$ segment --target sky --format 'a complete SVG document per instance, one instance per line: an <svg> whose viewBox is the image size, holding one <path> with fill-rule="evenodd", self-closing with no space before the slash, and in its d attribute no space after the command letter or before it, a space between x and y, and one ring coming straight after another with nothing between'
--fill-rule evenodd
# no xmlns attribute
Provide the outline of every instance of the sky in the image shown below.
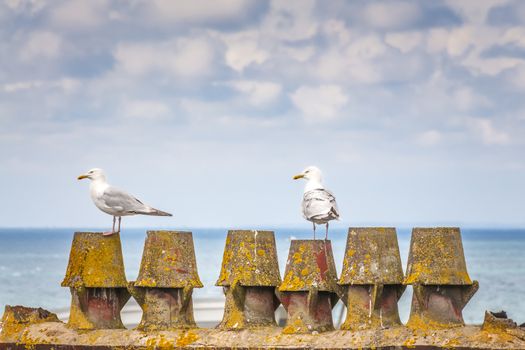
<svg viewBox="0 0 525 350"><path fill-rule="evenodd" d="M91 0L3 0L0 7L0 227L109 227L112 219L92 206L87 180L77 181L77 176L96 166L105 169L110 183L128 191L150 205L175 214L173 218L145 217L124 218L122 227L309 227L299 212L304 183L291 178L310 164L322 168L325 185L335 193L341 213L340 227L364 225L405 226L456 225L482 227L525 227L525 0L354 1L136 0L127 1Z"/></svg>

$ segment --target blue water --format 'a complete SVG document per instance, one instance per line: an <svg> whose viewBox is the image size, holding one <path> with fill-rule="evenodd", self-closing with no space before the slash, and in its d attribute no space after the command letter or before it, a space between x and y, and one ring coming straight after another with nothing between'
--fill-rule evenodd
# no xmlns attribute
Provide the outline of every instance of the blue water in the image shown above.
<svg viewBox="0 0 525 350"><path fill-rule="evenodd" d="M67 265L70 247L74 229L0 229L0 309L7 304L13 305L40 306L50 310L64 309L69 306L69 289L60 287ZM525 322L525 303L522 299L525 295L525 230L497 230L463 229L462 234L465 253L470 276L480 282L480 289L464 310L465 321L469 323L482 323L484 310L506 310L511 318L520 323ZM194 229L193 232L200 278L206 287L195 291L195 298L221 296L221 288L214 286L219 273L227 229ZM145 236L145 229L126 229L121 235L127 276L129 280L135 279L138 273ZM289 229L275 229L279 260L282 274L284 267L291 238L311 238L311 230ZM337 266L340 272L346 239L346 231L334 229L330 233ZM397 229L402 260L406 264L410 235L410 229ZM409 287L400 301L400 312L403 320L407 320L412 292Z"/></svg>

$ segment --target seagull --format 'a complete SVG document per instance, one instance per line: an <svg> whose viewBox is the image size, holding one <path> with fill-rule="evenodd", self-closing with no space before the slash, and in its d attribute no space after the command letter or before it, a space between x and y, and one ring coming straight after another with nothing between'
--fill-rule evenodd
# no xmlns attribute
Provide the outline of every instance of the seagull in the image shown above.
<svg viewBox="0 0 525 350"><path fill-rule="evenodd" d="M334 195L329 191L325 189L322 183L322 175L320 169L314 166L309 166L300 174L294 176L293 179L295 180L303 178L307 180L304 190L302 205L302 213L305 219L313 223L314 239L315 241L316 224L326 224L326 231L325 240L327 240L328 233L329 221L334 220L339 220L339 212Z"/></svg>
<svg viewBox="0 0 525 350"><path fill-rule="evenodd" d="M111 235L120 231L121 219L122 216L129 216L138 214L156 216L172 216L172 214L155 209L145 204L133 196L108 184L103 169L95 168L90 170L85 174L78 176L78 180L86 179L91 179L90 190L91 197L96 207L106 213L113 216L113 226L111 232L104 232L103 235ZM118 228L115 232L115 226L116 218L118 218Z"/></svg>

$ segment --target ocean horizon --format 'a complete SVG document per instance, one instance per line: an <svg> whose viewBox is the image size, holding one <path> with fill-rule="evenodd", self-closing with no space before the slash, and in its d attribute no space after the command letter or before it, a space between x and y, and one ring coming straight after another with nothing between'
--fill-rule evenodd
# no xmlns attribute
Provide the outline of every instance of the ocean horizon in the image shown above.
<svg viewBox="0 0 525 350"><path fill-rule="evenodd" d="M21 305L33 307L41 307L55 312L67 309L71 300L69 290L60 286L66 270L73 233L77 231L90 231L94 228L0 228L0 282L3 287L0 290L0 309L7 305ZM497 311L506 310L509 316L519 323L525 322L525 304L521 300L525 292L525 228L462 228L463 245L469 274L472 279L480 282L480 288L463 311L466 323L482 323L485 310ZM194 291L194 299L218 299L222 297L222 288L214 286L219 274L226 236L228 229L222 228L177 228L180 230L193 232L198 271L204 287ZM138 274L147 228L122 228L121 237L127 280L134 280ZM281 228L265 228L275 232L280 271L283 275L291 239L312 239L312 229L283 227ZM338 273L340 273L346 243L347 229L339 228L331 228L329 234L332 244ZM397 228L398 238L403 268L406 269L411 228ZM409 286L399 302L401 321L407 321L413 292ZM324 228L320 227L318 231L318 238L324 238Z"/></svg>

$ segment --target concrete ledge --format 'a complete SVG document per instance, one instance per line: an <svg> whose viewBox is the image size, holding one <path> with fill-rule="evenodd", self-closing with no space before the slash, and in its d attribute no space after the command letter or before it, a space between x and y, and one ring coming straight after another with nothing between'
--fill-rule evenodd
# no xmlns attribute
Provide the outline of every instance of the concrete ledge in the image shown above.
<svg viewBox="0 0 525 350"><path fill-rule="evenodd" d="M483 331L479 325L437 330L433 329L413 330L403 326L383 330L353 331L340 330L317 334L282 334L282 328L272 327L239 331L223 331L215 329L198 329L152 332L143 332L135 330L105 330L77 331L67 328L65 324L60 322L45 322L31 325L8 337L4 335L0 342L0 350L37 349L163 349L181 348L196 349L309 349L457 349L525 349L525 329L511 329L492 332Z"/></svg>

